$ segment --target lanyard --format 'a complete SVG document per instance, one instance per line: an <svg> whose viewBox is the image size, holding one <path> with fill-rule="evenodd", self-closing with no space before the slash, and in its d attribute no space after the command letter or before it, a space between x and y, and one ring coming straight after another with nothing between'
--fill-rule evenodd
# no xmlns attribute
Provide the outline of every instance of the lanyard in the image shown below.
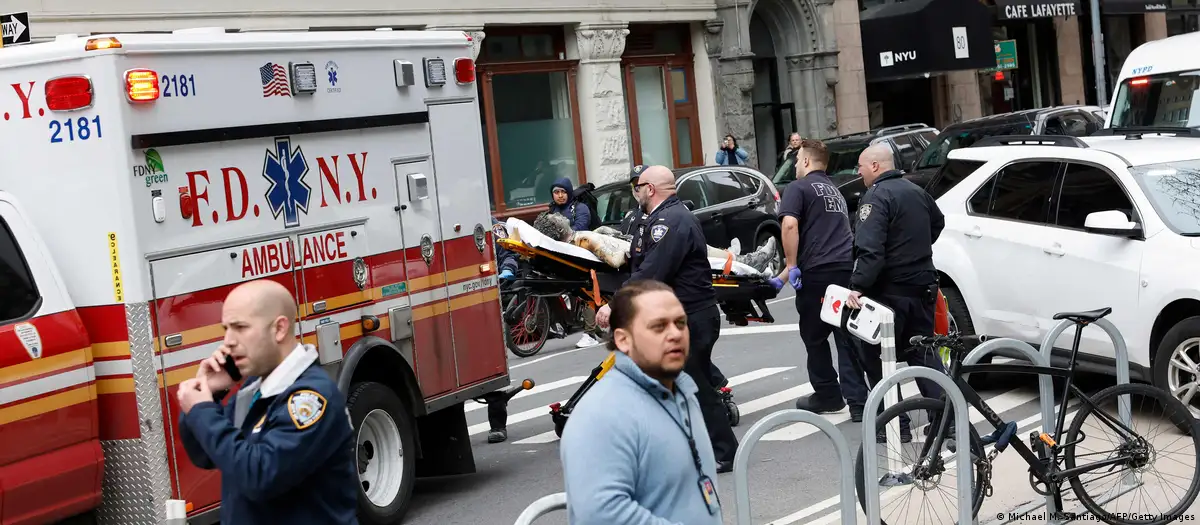
<svg viewBox="0 0 1200 525"><path fill-rule="evenodd" d="M701 461L695 443L692 433L690 428L685 429L663 404L656 398L655 399L656 403L663 409L671 420L681 431L687 440L694 463L695 468L700 476L704 477ZM692 419L690 415L690 405L685 396L684 403L686 417L686 421L690 424ZM651 393L651 397L656 397Z"/></svg>

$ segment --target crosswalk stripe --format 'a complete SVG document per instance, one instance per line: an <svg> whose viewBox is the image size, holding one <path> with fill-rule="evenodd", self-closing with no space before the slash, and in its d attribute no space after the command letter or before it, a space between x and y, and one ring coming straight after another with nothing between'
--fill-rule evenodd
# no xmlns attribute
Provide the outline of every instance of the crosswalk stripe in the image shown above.
<svg viewBox="0 0 1200 525"><path fill-rule="evenodd" d="M757 369L753 371L729 378L729 386L733 387L794 369L794 365L789 367L770 367ZM559 439L553 430L527 438L512 443L515 445L545 444L555 442Z"/></svg>
<svg viewBox="0 0 1200 525"><path fill-rule="evenodd" d="M542 407L524 411L516 414L509 414L506 424L511 425L534 419L538 417L545 416L549 421L549 412L550 414L549 403ZM490 430L490 423L485 421L481 423L469 426L469 435L473 436ZM565 404L567 400L558 401Z"/></svg>
<svg viewBox="0 0 1200 525"><path fill-rule="evenodd" d="M804 438L818 431L817 427L806 423L795 423L767 433L760 440L765 441L792 441ZM901 395L906 398L919 396L919 391L914 381L902 384ZM848 411L823 416L835 425L849 421L851 417Z"/></svg>
<svg viewBox="0 0 1200 525"><path fill-rule="evenodd" d="M544 385L535 385L533 389L520 392L515 395L512 400L520 399L530 396L582 383L586 378L586 376L576 376L552 382ZM472 400L468 400L464 405L464 410L468 412L484 408L487 405L478 403Z"/></svg>

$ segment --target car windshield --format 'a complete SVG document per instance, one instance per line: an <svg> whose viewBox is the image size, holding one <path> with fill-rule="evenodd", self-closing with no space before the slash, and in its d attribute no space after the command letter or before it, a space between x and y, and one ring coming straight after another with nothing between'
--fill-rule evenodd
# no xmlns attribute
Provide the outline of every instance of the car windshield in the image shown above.
<svg viewBox="0 0 1200 525"><path fill-rule="evenodd" d="M1134 167L1130 170L1160 216L1174 232L1187 236L1200 236L1200 159L1185 160Z"/></svg>
<svg viewBox="0 0 1200 525"><path fill-rule="evenodd" d="M846 175L857 174L858 159L861 153L871 144L865 142L859 143L832 144L828 146L830 155L828 168L826 173L832 177L842 175Z"/></svg>
<svg viewBox="0 0 1200 525"><path fill-rule="evenodd" d="M948 129L939 134L937 139L927 148L917 164L916 170L938 168L944 164L949 153L953 150L970 146L984 137L1003 135L1029 135L1032 131L1033 124L1026 121L1016 121L1000 125L957 130Z"/></svg>
<svg viewBox="0 0 1200 525"><path fill-rule="evenodd" d="M1118 89L1116 100L1112 108L1111 127L1200 127L1200 97L1195 96L1200 87L1200 70L1130 78L1125 80Z"/></svg>

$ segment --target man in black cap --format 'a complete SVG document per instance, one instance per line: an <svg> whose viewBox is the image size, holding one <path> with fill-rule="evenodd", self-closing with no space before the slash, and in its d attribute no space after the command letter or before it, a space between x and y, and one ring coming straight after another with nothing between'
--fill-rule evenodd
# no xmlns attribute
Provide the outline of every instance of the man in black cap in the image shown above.
<svg viewBox="0 0 1200 525"><path fill-rule="evenodd" d="M619 228L622 234L632 236L636 233L639 222L649 216L642 210L643 206L636 188L639 179L648 166L642 165L635 165L629 173L629 182L638 206L630 210L623 218ZM716 365L709 361L709 381L713 387L720 389L728 385L728 380Z"/></svg>

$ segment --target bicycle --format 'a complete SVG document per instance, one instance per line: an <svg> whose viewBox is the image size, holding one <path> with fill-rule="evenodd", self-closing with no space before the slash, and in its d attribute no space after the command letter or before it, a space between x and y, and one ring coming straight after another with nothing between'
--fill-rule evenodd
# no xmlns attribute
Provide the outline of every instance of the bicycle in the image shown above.
<svg viewBox="0 0 1200 525"><path fill-rule="evenodd" d="M1155 440L1131 429L1115 417L1098 408L1105 402L1127 395L1131 402L1135 396L1160 402L1169 421L1184 435L1183 452L1190 448L1200 458L1200 426L1181 402L1164 390L1145 384L1133 383L1111 386L1089 396L1072 383L1083 328L1111 313L1111 307L1091 311L1058 313L1052 318L1073 320L1076 330L1067 368L1012 364L992 364L962 365L967 350L989 338L955 333L942 336L915 336L908 341L913 346L936 349L946 346L950 351L949 376L962 393L968 404L977 410L995 431L982 438L971 424L968 439L974 473L972 514L977 515L985 497L992 496L992 462L1011 445L1029 466L1030 484L1038 494L1052 496L1061 510L1063 482L1067 483L1087 511L1109 524L1162 524L1179 519L1200 493L1200 476L1195 476L1180 502L1167 511L1150 514L1115 513L1104 510L1096 498L1089 494L1079 476L1103 469L1130 467L1134 476L1145 473L1166 449L1157 449ZM1017 422L1003 420L964 379L963 375L983 371L1044 375L1065 379L1053 433L1030 431L1028 446L1016 437ZM918 397L903 400L881 413L876 424L877 441L881 441L884 430L892 419L900 418L902 444L916 439L916 422L903 416L908 411L924 411L928 416L927 429L934 429L921 444L917 461L882 476L881 488L910 484L928 493L930 483L937 483L954 463L952 457L941 452L944 444L953 453L956 438L953 434L953 408L949 400ZM1101 460L1080 464L1077 448L1089 438L1081 429L1084 421L1094 414L1099 422L1115 431L1119 438L1111 441L1115 450L1100 454ZM856 482L860 506L866 511L863 459L865 446L860 446L856 464ZM1076 415L1063 436L1070 394L1081 401ZM1200 471L1200 459L1183 463L1194 473ZM985 455L983 447L994 443L995 448ZM944 523L955 519L950 517L936 521ZM880 460L881 473L887 463Z"/></svg>

